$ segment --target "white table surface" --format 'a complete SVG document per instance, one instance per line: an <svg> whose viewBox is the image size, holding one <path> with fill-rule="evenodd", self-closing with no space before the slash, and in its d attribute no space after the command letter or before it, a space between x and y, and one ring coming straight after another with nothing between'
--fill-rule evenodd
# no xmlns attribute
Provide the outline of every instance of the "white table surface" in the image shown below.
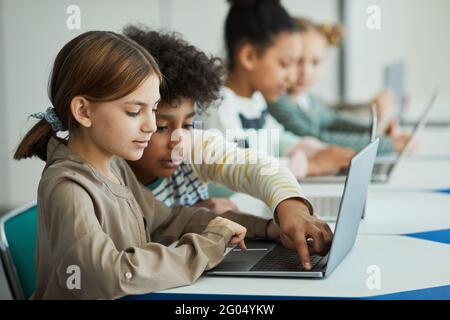
<svg viewBox="0 0 450 320"><path fill-rule="evenodd" d="M254 278L246 277L214 277L202 276L194 285L162 291L161 294L204 295L233 295L310 297L342 297L346 298L371 297L394 293L446 286L450 286L450 245L443 243L403 236L400 234L405 234L445 229L450 229L450 195L430 192L426 190L450 187L450 161L445 157L450 155L450 129L434 129L426 128L422 134L420 148L400 164L389 183L369 186L366 217L361 223L356 243L353 249L340 265L327 279ZM232 197L242 211L265 217L271 217L271 213L265 204L246 195L237 194ZM342 195L343 184L301 184L307 196L328 195ZM380 288L370 288L367 284L371 277L369 271L371 266L375 266L380 272ZM444 297L450 299L450 288Z"/></svg>
<svg viewBox="0 0 450 320"><path fill-rule="evenodd" d="M243 277L216 277L202 276L194 285L162 291L163 293L178 294L232 295L318 297L368 297L413 290L450 285L450 245L412 238L399 236L359 235L352 251L328 278L322 279L257 278ZM380 288L368 287L367 282L371 279L370 266L375 266L379 272Z"/></svg>

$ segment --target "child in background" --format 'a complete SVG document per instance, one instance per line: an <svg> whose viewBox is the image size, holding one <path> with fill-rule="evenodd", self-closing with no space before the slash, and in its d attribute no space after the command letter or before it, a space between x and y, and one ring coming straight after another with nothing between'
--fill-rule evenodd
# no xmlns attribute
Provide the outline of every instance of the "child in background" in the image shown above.
<svg viewBox="0 0 450 320"><path fill-rule="evenodd" d="M17 160L37 156L46 162L38 190L37 283L33 299L112 299L132 294L141 294L191 284L207 269L214 267L222 260L226 244L238 244L245 249L244 236L278 238L280 234L277 225L271 220L230 212L220 217L207 210L184 207L169 209L153 197L152 193L141 184L123 159L133 161L139 159L156 129L154 112L160 100L159 88L162 76L154 60L148 52L124 36L104 31L92 31L81 34L65 45L56 57L49 85L49 95L52 105L46 112L31 115L39 120L21 142L14 156ZM73 288L68 285L71 275L69 267L78 266L80 278L79 287ZM57 138L57 132L68 130L68 139ZM178 240L175 247L166 247Z"/></svg>
<svg viewBox="0 0 450 320"><path fill-rule="evenodd" d="M302 38L302 55L298 62L298 73L296 82L289 88L289 95L285 95L269 104L269 113L283 125L285 129L299 136L313 136L324 142L351 148L356 151L363 149L370 141L370 126L355 117L351 117L347 114L334 110L309 92L319 78L320 70L327 51L330 46L338 45L341 41L342 33L340 26L318 24L303 18L294 19ZM401 151L409 139L409 135L397 134L391 126L388 131L389 135L380 139L379 153L389 153ZM392 99L391 94L384 90L372 103L358 107L354 106L353 109L369 108L370 104L375 103L377 107L378 118L383 117L383 112L391 107Z"/></svg>
<svg viewBox="0 0 450 320"><path fill-rule="evenodd" d="M218 129L230 139L248 147L259 148L261 140L256 146L250 138L255 133L268 132L270 153L275 156L289 157L289 167L297 178L330 173L347 167L354 154L353 150L337 147L330 147L313 138L300 138L284 130L268 113L266 100L273 101L282 95L296 76L296 65L301 53L301 41L297 29L290 16L277 0L259 0L251 1L233 0L225 24L225 33L229 72L223 89L224 99L218 108L207 111L203 117L204 127Z"/></svg>

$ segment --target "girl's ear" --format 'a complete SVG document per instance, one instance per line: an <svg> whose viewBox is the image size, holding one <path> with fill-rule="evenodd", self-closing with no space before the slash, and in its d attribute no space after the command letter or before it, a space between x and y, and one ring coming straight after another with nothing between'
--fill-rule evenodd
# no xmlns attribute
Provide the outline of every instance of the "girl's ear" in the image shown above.
<svg viewBox="0 0 450 320"><path fill-rule="evenodd" d="M70 106L72 114L76 121L82 126L88 128L92 126L92 123L90 113L90 107L89 103L84 97L80 96L77 96L72 99Z"/></svg>
<svg viewBox="0 0 450 320"><path fill-rule="evenodd" d="M253 44L248 43L244 43L240 48L238 54L238 60L239 62L245 70L251 71L255 69L256 61L258 57L258 53L256 49Z"/></svg>

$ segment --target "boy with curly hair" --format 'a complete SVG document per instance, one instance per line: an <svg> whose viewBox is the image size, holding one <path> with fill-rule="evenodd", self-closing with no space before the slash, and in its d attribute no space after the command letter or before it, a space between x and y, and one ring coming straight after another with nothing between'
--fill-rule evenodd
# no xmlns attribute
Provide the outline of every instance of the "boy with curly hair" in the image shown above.
<svg viewBox="0 0 450 320"><path fill-rule="evenodd" d="M153 135L141 159L129 164L139 181L150 189L158 199L170 207L181 205L198 206L209 208L218 213L238 209L229 199L210 199L205 182L214 182L225 186L234 191L248 194L266 203L272 212L281 229L280 234L285 246L297 251L305 268L309 269L309 253L315 251L325 255L331 245L332 233L328 225L313 215L313 209L292 173L275 159L252 150L238 148L234 143L228 142L219 134L193 129L196 110L202 112L220 99L224 71L220 59L208 56L182 39L179 35L157 32L129 25L124 31L125 35L133 40L150 52L158 64L165 80L165 85L160 89L161 99L156 112L157 131ZM308 248L306 238L314 238L314 248Z"/></svg>

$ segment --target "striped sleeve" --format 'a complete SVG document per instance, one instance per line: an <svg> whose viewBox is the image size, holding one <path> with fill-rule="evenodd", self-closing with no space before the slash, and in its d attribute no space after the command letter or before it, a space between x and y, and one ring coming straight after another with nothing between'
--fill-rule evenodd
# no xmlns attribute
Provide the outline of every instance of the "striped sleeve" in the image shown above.
<svg viewBox="0 0 450 320"><path fill-rule="evenodd" d="M284 200L292 198L299 198L303 199L309 208L311 214L313 214L313 210L310 203L306 198L297 180L287 167L283 165L276 159L260 153L255 150L238 148L234 143L226 141L220 134L209 131L194 130L192 147L190 157L190 163L199 178L205 182L215 182L226 186L234 191L248 194L265 202L272 211L274 213L277 206Z"/></svg>

